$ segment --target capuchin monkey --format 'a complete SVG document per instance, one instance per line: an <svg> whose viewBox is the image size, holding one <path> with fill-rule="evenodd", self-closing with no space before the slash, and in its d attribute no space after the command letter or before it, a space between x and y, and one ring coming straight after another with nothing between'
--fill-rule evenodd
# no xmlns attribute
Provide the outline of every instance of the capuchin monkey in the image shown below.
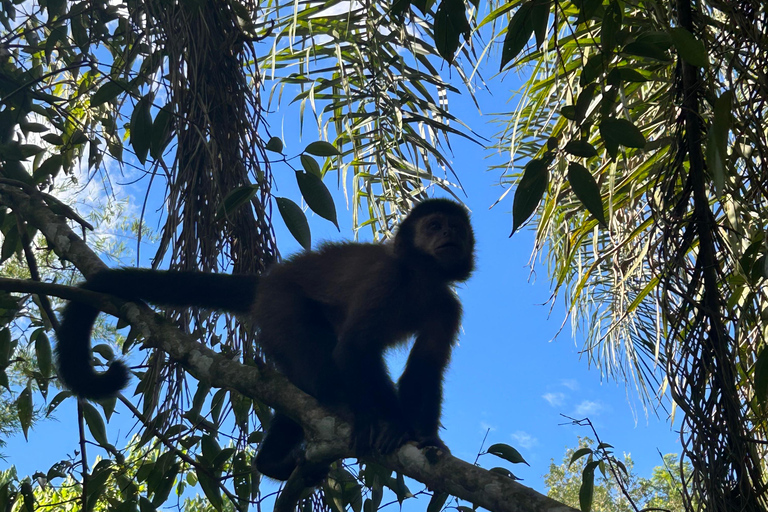
<svg viewBox="0 0 768 512"><path fill-rule="evenodd" d="M253 276L130 269L104 270L81 285L85 289L107 293L129 300L143 300L164 306L192 306L232 312L249 318L258 329L258 342L266 357L294 384L329 408L345 408L354 414L353 444L360 455L374 449L386 455L408 441L449 451L438 435L442 396L442 380L460 324L461 306L450 285L467 280L474 267L474 235L465 207L446 199L431 199L418 204L402 222L392 243L327 243L316 251L302 253L272 267L263 277ZM64 309L56 350L60 380L80 398L99 399L115 396L128 383L129 373L123 362L113 362L104 374L93 369L89 336L98 311L85 303L71 302ZM277 411L262 442L256 460L257 470L270 477L285 481L303 460L304 434L301 425ZM411 336L416 336L403 373L395 387L384 362L384 350L402 344Z"/></svg>

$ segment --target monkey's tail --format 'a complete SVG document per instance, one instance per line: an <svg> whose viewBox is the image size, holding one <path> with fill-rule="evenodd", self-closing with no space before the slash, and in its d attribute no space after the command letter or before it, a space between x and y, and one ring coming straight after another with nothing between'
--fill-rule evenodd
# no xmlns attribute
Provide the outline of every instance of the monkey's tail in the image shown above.
<svg viewBox="0 0 768 512"><path fill-rule="evenodd" d="M247 313L255 300L258 277L251 275L234 275L192 272L159 271L140 269L118 269L99 272L82 285L83 289L111 294L127 300L144 300L158 305L175 306L194 306L238 313ZM58 342L56 348L59 378L78 396L94 400L113 397L128 384L129 372L125 364L119 361L112 362L106 372L97 373L91 364L90 337L93 325L99 313L97 309L85 303L71 301L64 309L60 328L57 333Z"/></svg>

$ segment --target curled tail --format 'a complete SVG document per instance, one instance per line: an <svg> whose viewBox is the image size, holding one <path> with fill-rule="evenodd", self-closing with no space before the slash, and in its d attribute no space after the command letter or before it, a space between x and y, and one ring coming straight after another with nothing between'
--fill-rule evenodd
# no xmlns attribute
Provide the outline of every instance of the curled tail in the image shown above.
<svg viewBox="0 0 768 512"><path fill-rule="evenodd" d="M159 305L188 307L194 306L237 313L248 313L255 299L258 277L250 275L234 275L190 272L159 271L139 269L119 269L100 272L81 285L84 289L111 294L127 300L143 300ZM113 397L128 384L129 372L125 364L119 361L112 362L106 372L100 373L95 371L91 363L90 337L93 325L99 313L98 309L84 303L71 301L64 309L60 328L57 333L58 342L56 348L59 379L77 395L83 398L95 400Z"/></svg>

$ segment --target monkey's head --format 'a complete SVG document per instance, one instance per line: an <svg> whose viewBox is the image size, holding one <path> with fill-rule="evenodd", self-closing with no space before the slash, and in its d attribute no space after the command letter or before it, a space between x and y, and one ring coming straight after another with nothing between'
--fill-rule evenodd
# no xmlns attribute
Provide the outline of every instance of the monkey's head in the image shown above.
<svg viewBox="0 0 768 512"><path fill-rule="evenodd" d="M429 199L414 207L410 214L402 222L394 240L395 254L401 258L427 257L431 263L435 263L445 279L451 281L464 281L469 277L474 267L474 235L466 209L454 201L446 199Z"/></svg>

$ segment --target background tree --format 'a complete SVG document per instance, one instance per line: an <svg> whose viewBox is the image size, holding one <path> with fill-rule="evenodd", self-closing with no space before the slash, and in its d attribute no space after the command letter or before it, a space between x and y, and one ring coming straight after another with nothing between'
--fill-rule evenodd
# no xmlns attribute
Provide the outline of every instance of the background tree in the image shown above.
<svg viewBox="0 0 768 512"><path fill-rule="evenodd" d="M674 454L668 454L663 457L663 464L654 468L650 479L636 475L631 455L626 454L620 459L615 458L611 461L618 472L621 485L607 468L608 462L602 458L601 449L596 449L594 441L588 438L579 438L578 446L567 449L560 464L552 460L545 478L549 497L578 508L586 493L591 495L591 510L598 512L619 512L648 509L657 509L673 511L682 510L684 506L682 498L682 479L677 472L679 468L678 457ZM585 471L591 462L598 462L594 468L594 478L591 493L585 492ZM690 464L683 464L687 475L690 470ZM609 447L604 444L605 453L611 457ZM590 460L589 454L598 455Z"/></svg>

